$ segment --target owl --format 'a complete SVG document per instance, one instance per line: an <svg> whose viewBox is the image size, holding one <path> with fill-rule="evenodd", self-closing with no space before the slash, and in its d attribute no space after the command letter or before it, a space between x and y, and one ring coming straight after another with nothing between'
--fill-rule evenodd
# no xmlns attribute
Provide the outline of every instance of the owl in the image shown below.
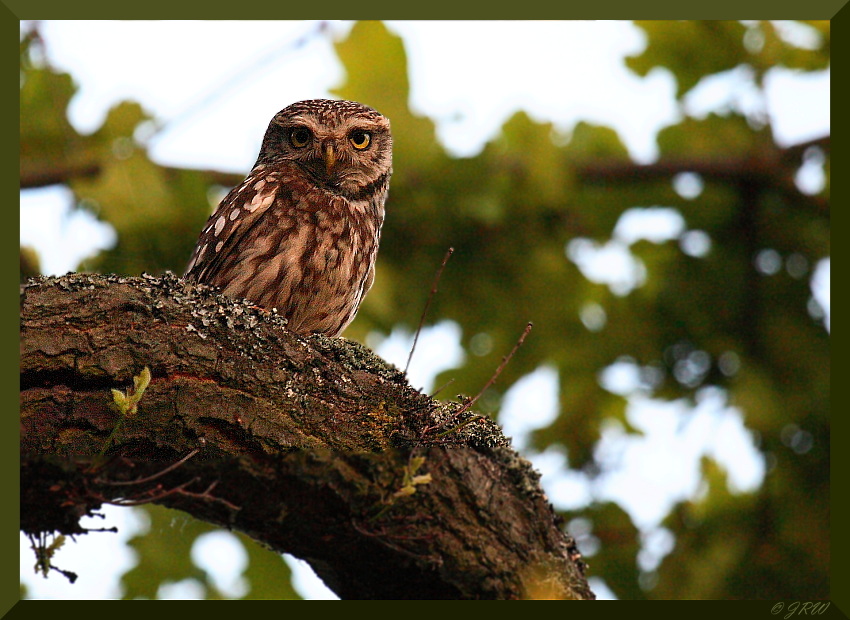
<svg viewBox="0 0 850 620"><path fill-rule="evenodd" d="M288 319L288 329L299 334L317 333L337 337L354 318L374 279L374 269L392 169L392 140L389 120L375 110L355 102L318 99L293 103L274 116L265 133L256 163L244 181L227 194L204 226L184 276L194 281L219 287L226 296L247 299L263 309L273 310Z"/></svg>

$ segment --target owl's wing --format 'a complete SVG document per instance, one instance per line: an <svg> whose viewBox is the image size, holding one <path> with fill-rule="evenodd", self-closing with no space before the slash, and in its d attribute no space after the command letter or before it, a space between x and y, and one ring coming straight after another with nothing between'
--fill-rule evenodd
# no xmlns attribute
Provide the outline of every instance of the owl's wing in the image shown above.
<svg viewBox="0 0 850 620"><path fill-rule="evenodd" d="M264 170L255 168L242 184L232 189L209 219L199 238L195 249L186 270L185 277L204 283L213 283L222 268L239 260L240 248L250 237L251 230L261 222L274 204L280 199L281 184L277 178L268 178Z"/></svg>
<svg viewBox="0 0 850 620"><path fill-rule="evenodd" d="M364 282L363 290L362 294L365 298L366 293L368 293L374 283L375 275L375 264L373 261L370 266Z"/></svg>

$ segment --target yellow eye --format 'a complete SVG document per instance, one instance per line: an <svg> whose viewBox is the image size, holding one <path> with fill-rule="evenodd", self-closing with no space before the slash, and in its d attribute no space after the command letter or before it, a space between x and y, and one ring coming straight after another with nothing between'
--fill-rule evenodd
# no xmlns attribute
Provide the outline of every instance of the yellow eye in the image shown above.
<svg viewBox="0 0 850 620"><path fill-rule="evenodd" d="M295 127L290 134L290 141L293 146L297 148L301 148L305 146L310 142L312 135L309 129L302 127Z"/></svg>
<svg viewBox="0 0 850 620"><path fill-rule="evenodd" d="M371 142L371 134L361 130L355 130L348 136L351 143L356 149L361 150L367 148Z"/></svg>

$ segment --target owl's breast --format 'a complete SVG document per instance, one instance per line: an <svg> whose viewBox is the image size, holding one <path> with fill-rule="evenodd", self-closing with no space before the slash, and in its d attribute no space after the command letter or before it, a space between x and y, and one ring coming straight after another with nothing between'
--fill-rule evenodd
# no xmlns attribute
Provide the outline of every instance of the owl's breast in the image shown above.
<svg viewBox="0 0 850 620"><path fill-rule="evenodd" d="M368 201L349 201L314 187L303 193L291 188L288 200L279 201L267 215L277 222L277 234L269 234L277 242L275 248L265 248L257 255L256 272L259 277L252 282L245 296L266 308L274 307L289 320L292 329L301 333L318 332L336 336L353 319L371 282L384 212Z"/></svg>

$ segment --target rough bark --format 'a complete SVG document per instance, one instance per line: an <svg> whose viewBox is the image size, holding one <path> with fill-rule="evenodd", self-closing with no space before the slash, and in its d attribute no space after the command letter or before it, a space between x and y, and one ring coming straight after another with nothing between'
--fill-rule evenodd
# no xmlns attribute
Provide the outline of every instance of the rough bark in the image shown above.
<svg viewBox="0 0 850 620"><path fill-rule="evenodd" d="M308 561L327 585L343 598L515 598L538 596L592 599L577 550L539 486L537 473L515 452L493 422L472 412L457 413L461 404L437 402L410 387L404 375L360 345L342 338L300 337L285 330L285 320L168 274L160 278L74 275L30 281L21 291L21 529L26 532L84 533L78 519L108 502L121 504L148 501L183 510L200 519L243 532L277 552L289 552ZM154 376L134 415L120 420L110 389L126 390L146 365Z"/></svg>

